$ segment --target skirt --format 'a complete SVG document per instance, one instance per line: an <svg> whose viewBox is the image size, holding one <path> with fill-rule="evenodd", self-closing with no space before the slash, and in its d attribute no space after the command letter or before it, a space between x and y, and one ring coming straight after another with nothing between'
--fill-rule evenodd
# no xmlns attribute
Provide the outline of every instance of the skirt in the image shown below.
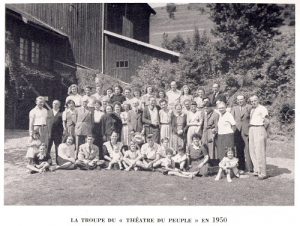
<svg viewBox="0 0 300 226"><path fill-rule="evenodd" d="M168 124L162 124L160 129L161 139L166 138L170 139L170 125Z"/></svg>
<svg viewBox="0 0 300 226"><path fill-rule="evenodd" d="M125 145L129 145L130 142L129 137L129 133L128 126L127 124L123 124L121 135L121 142Z"/></svg>
<svg viewBox="0 0 300 226"><path fill-rule="evenodd" d="M218 134L217 139L217 159L221 160L225 157L226 153L226 148L233 148L233 150L235 146L234 143L234 134L232 133L228 134Z"/></svg>

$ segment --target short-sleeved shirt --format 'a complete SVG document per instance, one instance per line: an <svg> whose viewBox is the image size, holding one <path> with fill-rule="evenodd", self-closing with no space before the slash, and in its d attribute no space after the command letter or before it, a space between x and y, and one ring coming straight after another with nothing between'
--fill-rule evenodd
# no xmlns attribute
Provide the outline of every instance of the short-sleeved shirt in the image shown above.
<svg viewBox="0 0 300 226"><path fill-rule="evenodd" d="M124 157L124 158L128 158L129 159L134 160L140 156L141 154L139 150L135 151L135 152L129 150L125 152Z"/></svg>
<svg viewBox="0 0 300 226"><path fill-rule="evenodd" d="M36 107L31 110L29 114L30 119L33 121L33 125L36 126L40 126L45 125L47 124L47 120L48 114L47 110L44 108L41 109L36 106Z"/></svg>
<svg viewBox="0 0 300 226"><path fill-rule="evenodd" d="M220 113L218 124L218 134L222 135L225 134L230 134L234 132L232 128L232 126L235 126L236 124L236 123L231 113L226 111L223 115L221 114Z"/></svg>
<svg viewBox="0 0 300 226"><path fill-rule="evenodd" d="M250 125L260 126L264 125L264 120L267 115L268 115L268 111L267 108L261 105L258 105L256 108L251 110L250 117Z"/></svg>
<svg viewBox="0 0 300 226"><path fill-rule="evenodd" d="M156 143L154 143L153 147L149 147L151 146L147 143L143 145L141 149L141 154L146 156L147 159L151 159L152 160L156 159L157 155L160 151L161 147Z"/></svg>
<svg viewBox="0 0 300 226"><path fill-rule="evenodd" d="M208 150L206 149L208 149L206 145L204 144L199 146L193 145L195 144L190 144L188 147L188 152L190 155L190 159L193 160L199 160L203 159L207 154L208 156Z"/></svg>
<svg viewBox="0 0 300 226"><path fill-rule="evenodd" d="M172 90L168 90L170 91L166 92L166 94L168 98L168 103L170 107L174 107L176 103L180 102L180 100L181 92L178 90L174 91Z"/></svg>

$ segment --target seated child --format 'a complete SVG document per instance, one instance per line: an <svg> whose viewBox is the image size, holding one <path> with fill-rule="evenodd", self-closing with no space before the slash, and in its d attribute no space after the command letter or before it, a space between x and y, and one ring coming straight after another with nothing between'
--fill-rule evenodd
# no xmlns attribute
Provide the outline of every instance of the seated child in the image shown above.
<svg viewBox="0 0 300 226"><path fill-rule="evenodd" d="M231 176L233 175L237 177L239 177L239 171L237 167L238 165L238 159L234 157L234 151L231 149L233 148L227 148L226 153L226 155L219 164L219 168L220 167L217 175L215 179L217 181L221 179L222 177L222 173L225 172L227 176L227 180L228 182L232 182Z"/></svg>
<svg viewBox="0 0 300 226"><path fill-rule="evenodd" d="M167 149L171 149L173 153L174 156L177 153L168 146L170 146L169 143L169 138L165 137L166 138L162 138L161 141L161 148L159 152L159 157L162 158L166 157L166 151Z"/></svg>
<svg viewBox="0 0 300 226"><path fill-rule="evenodd" d="M31 146L28 150L26 156L26 157L29 161L27 167L28 168L30 173L42 173L49 169L51 162L51 160L47 154L47 146L43 143L42 143L37 150Z"/></svg>
<svg viewBox="0 0 300 226"><path fill-rule="evenodd" d="M165 157L158 160L153 164L153 168L162 167L164 169L168 170L172 170L173 168L174 162L172 158L173 154L173 150L169 148L167 149L166 149L165 153Z"/></svg>
<svg viewBox="0 0 300 226"><path fill-rule="evenodd" d="M130 171L133 167L135 171L136 169L137 171L137 164L140 160L142 157L142 156L139 149L137 144L135 142L131 141L129 145L129 150L125 152L123 159L123 165L125 166L125 170L128 171Z"/></svg>
<svg viewBox="0 0 300 226"><path fill-rule="evenodd" d="M175 164L175 167L180 169L181 171L185 171L185 167L187 162L187 156L185 152L185 149L181 147L181 148L178 149L178 154L177 154L173 157L172 158Z"/></svg>
<svg viewBox="0 0 300 226"><path fill-rule="evenodd" d="M104 158L105 159L110 161L108 167L105 169L109 170L113 168L112 167L116 164L118 164L120 170L123 170L122 159L123 161L123 155L120 149L116 148L110 153L110 157L109 157L105 155Z"/></svg>

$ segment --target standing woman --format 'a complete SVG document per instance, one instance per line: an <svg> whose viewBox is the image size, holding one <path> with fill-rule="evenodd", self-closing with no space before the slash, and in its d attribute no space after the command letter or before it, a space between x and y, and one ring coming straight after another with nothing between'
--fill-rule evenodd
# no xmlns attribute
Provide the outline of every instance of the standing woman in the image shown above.
<svg viewBox="0 0 300 226"><path fill-rule="evenodd" d="M133 97L130 101L129 104L130 102L131 107L133 107L134 101L135 103L138 99L138 108L141 109L142 109L142 101L141 94L142 94L140 89L134 89L133 92Z"/></svg>
<svg viewBox="0 0 300 226"><path fill-rule="evenodd" d="M200 131L203 124L203 118L202 113L201 111L197 111L197 104L194 100L191 104L191 110L187 112L187 145L190 145L192 142L192 138L193 134L200 134L201 131Z"/></svg>
<svg viewBox="0 0 300 226"><path fill-rule="evenodd" d="M180 101L181 105L184 105L185 100L189 100L192 101L193 97L191 94L191 91L189 87L187 86L189 85L185 85L182 87L182 91L181 91L182 93L180 97Z"/></svg>
<svg viewBox="0 0 300 226"><path fill-rule="evenodd" d="M126 102L124 102L123 105L124 110L120 115L122 122L122 127L121 140L124 145L129 145L129 138L128 121L128 117L129 113L128 113L130 109L130 104Z"/></svg>
<svg viewBox="0 0 300 226"><path fill-rule="evenodd" d="M227 111L226 112L226 107L225 103L220 101L221 102L218 102L217 106L219 113L218 129L217 144L217 157L220 161L221 160L225 157L226 151L227 148L231 148L235 150L234 139L234 132L236 128L236 126L235 128L236 123L231 113Z"/></svg>
<svg viewBox="0 0 300 226"><path fill-rule="evenodd" d="M163 99L159 101L159 103L161 107L161 110L159 110L160 124L160 138L162 139L166 138L170 139L170 133L171 127L170 129L172 111L168 109L168 107L167 100Z"/></svg>
<svg viewBox="0 0 300 226"><path fill-rule="evenodd" d="M63 131L64 136L71 136L75 137L75 127L77 119L77 111L75 108L75 102L71 99L66 102L67 109L63 112L62 116L64 132Z"/></svg>
<svg viewBox="0 0 300 226"><path fill-rule="evenodd" d="M104 114L101 110L101 102L98 100L96 100L95 103L95 109L93 113L94 122L93 125L92 132L94 139L94 143L99 149L99 155L101 155L102 151L102 147L103 143L102 139L103 137L101 133L101 127L100 129L101 120L104 115Z"/></svg>
<svg viewBox="0 0 300 226"><path fill-rule="evenodd" d="M160 105L160 101L163 100L165 100L167 105L168 103L168 102L166 94L164 90L160 90L159 89L157 98L156 102Z"/></svg>
<svg viewBox="0 0 300 226"><path fill-rule="evenodd" d="M202 109L204 106L205 90L202 88L198 88L197 91L196 95L197 95L194 99L194 100L197 104L197 106L198 110Z"/></svg>
<svg viewBox="0 0 300 226"><path fill-rule="evenodd" d="M154 91L152 86L147 86L146 89L146 94L143 95L141 99L142 101L142 106L143 110L147 105L148 107L150 100L151 97L155 97Z"/></svg>
<svg viewBox="0 0 300 226"><path fill-rule="evenodd" d="M111 98L113 94L113 90L110 86L108 89L106 89L103 97L106 97L106 100L107 98L110 103L110 98Z"/></svg>
<svg viewBox="0 0 300 226"><path fill-rule="evenodd" d="M178 103L175 105L175 109L172 114L171 119L171 127L172 133L171 144L171 148L177 152L178 152L178 148L182 147L185 148L185 143L186 136L185 132L186 122L187 124L186 116L187 115L182 112L182 105Z"/></svg>
<svg viewBox="0 0 300 226"><path fill-rule="evenodd" d="M75 104L76 109L77 108L81 106L82 105L81 101L82 97L79 93L78 90L78 86L76 84L72 84L68 89L68 95L69 95L66 99L66 104L69 100L73 100Z"/></svg>

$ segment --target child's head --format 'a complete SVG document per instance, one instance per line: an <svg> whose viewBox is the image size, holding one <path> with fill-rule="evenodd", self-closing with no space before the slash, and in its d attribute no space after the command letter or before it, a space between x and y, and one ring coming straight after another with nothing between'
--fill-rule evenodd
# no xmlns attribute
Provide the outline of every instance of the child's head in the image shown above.
<svg viewBox="0 0 300 226"><path fill-rule="evenodd" d="M194 145L199 146L200 144L201 136L198 134L194 133L192 136L192 141Z"/></svg>
<svg viewBox="0 0 300 226"><path fill-rule="evenodd" d="M45 155L47 150L47 147L45 143L42 143L39 147L39 153Z"/></svg>
<svg viewBox="0 0 300 226"><path fill-rule="evenodd" d="M161 145L166 148L169 147L169 138L165 137L166 138L162 138L161 141Z"/></svg>
<svg viewBox="0 0 300 226"><path fill-rule="evenodd" d="M166 151L166 157L170 159L173 155L173 153L172 149L168 148Z"/></svg>
<svg viewBox="0 0 300 226"><path fill-rule="evenodd" d="M230 159L232 159L234 156L234 152L232 148L231 147L227 147L229 148L226 148L226 156Z"/></svg>
<svg viewBox="0 0 300 226"><path fill-rule="evenodd" d="M138 149L138 148L137 144L133 141L131 141L129 145L130 150L134 152Z"/></svg>
<svg viewBox="0 0 300 226"><path fill-rule="evenodd" d="M184 155L185 153L185 149L183 147L179 147L178 150L178 154L180 155Z"/></svg>

